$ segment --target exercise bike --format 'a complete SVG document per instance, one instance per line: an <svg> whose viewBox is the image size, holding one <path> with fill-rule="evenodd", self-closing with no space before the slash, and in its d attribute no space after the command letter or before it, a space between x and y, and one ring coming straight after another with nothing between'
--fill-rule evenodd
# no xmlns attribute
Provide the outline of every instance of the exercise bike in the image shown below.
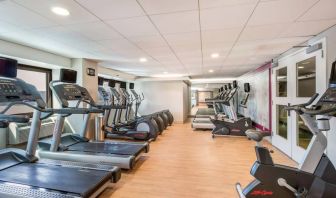
<svg viewBox="0 0 336 198"><path fill-rule="evenodd" d="M327 146L327 139L322 131L330 131L329 121L329 117L336 117L336 79L335 64L334 62L330 82L330 86L314 107L308 108L318 96L316 93L307 103L285 107L289 111L296 111L309 129L314 134L306 151L303 159L298 168L290 167L274 163L269 150L261 145L264 135L261 131L249 130L246 133L247 137L257 142L255 149L257 157L257 160L251 168L251 174L256 178L243 189L239 183L235 185L240 198L251 197L295 197L299 198L310 197L314 198L335 197L336 193L336 172L335 167L324 152ZM313 116L318 115L325 117L316 120Z"/></svg>

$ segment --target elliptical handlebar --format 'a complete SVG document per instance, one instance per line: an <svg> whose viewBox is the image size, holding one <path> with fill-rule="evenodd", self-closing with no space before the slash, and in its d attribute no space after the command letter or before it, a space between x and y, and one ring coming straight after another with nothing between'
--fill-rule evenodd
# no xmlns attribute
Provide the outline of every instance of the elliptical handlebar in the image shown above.
<svg viewBox="0 0 336 198"><path fill-rule="evenodd" d="M323 109L314 109L302 108L300 109L303 113L311 115L318 115L327 114L331 113L336 112L336 106L335 108Z"/></svg>
<svg viewBox="0 0 336 198"><path fill-rule="evenodd" d="M285 110L290 111L292 110L297 111L305 112L305 111L307 112L308 110L312 111L306 107L310 105L318 98L319 94L317 93L315 93L310 99L308 102L300 104L294 105L290 105L285 107ZM317 110L312 110L315 111Z"/></svg>
<svg viewBox="0 0 336 198"><path fill-rule="evenodd" d="M0 117L0 122L12 122L21 123L25 123L29 122L30 119L29 116L15 115L11 115L1 114Z"/></svg>

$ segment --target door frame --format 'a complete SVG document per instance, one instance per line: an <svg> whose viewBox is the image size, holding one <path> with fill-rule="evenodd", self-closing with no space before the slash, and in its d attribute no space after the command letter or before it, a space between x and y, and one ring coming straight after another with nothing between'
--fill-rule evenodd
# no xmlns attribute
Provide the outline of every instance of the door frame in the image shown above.
<svg viewBox="0 0 336 198"><path fill-rule="evenodd" d="M312 57L316 57L316 92L321 94L326 90L327 80L326 40L325 37L321 39L310 44L312 45L316 43L322 43L322 49L308 54L306 52L306 48L301 49L292 54L279 59L279 65L281 66L272 69L272 90L276 90L272 94L272 117L275 119L272 119L272 128L274 129L274 133L272 135L272 144L278 148L293 159L298 162L302 160L305 150L305 149L297 145L298 137L298 124L297 113L292 111L289 115L287 119L287 139L277 135L277 105L298 104L307 102L310 98L308 97L297 97L297 71L296 64L301 61L305 60ZM277 92L276 87L276 71L287 66L287 97L276 97Z"/></svg>

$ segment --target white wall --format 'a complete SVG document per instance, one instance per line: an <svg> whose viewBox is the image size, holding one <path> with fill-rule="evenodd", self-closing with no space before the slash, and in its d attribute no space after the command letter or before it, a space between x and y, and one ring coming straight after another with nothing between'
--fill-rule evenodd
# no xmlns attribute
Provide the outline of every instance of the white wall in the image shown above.
<svg viewBox="0 0 336 198"><path fill-rule="evenodd" d="M145 99L140 106L139 111L140 115L143 115L166 109L170 110L174 117L175 122L179 123L183 123L185 119L184 106L184 89L186 89L186 84L182 81L166 81L162 82L158 81L148 81L142 82L140 81L135 83L135 90L139 93L144 92Z"/></svg>
<svg viewBox="0 0 336 198"><path fill-rule="evenodd" d="M46 67L51 68L55 66L70 67L71 67L71 60L70 58L40 50L30 47L10 42L2 40L0 40L0 52L1 56L3 56L15 58L19 60L19 62L24 64L42 67Z"/></svg>

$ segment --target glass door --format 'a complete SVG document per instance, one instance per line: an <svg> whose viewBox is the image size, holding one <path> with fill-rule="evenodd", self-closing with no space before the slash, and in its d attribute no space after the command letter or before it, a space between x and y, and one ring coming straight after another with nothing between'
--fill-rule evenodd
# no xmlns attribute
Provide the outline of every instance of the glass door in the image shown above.
<svg viewBox="0 0 336 198"><path fill-rule="evenodd" d="M295 81L293 85L294 88L292 94L291 104L298 104L307 102L316 92L322 94L326 89L327 82L326 75L327 75L326 68L326 60L322 50L307 54L305 49L299 53L292 57L294 64L292 67L292 72L295 74L294 79ZM292 131L291 136L292 134L292 158L296 161L300 162L303 158L304 153L313 135L303 122L300 117L297 113L291 112ZM324 41L319 41L322 42L324 47L325 45Z"/></svg>
<svg viewBox="0 0 336 198"><path fill-rule="evenodd" d="M305 150L308 146L312 137L312 134L305 125L297 113L292 111L288 112L284 110L284 106L291 104L299 104L307 102L315 93L323 93L326 88L326 60L323 53L324 49L307 54L305 48L292 55L279 60L279 67L273 69L272 78L272 85L274 92L272 97L273 101L272 105L273 111L273 121L272 125L274 130L272 137L272 143L281 150L296 161L299 162L302 160ZM325 48L325 39L317 42L322 44Z"/></svg>
<svg viewBox="0 0 336 198"><path fill-rule="evenodd" d="M274 90L272 98L273 98L272 103L272 111L273 113L272 118L275 118L272 120L273 130L274 128L272 139L272 143L278 148L288 155L292 154L291 153L291 147L290 145L291 141L291 137L288 132L289 132L291 127L291 123L287 111L283 108L288 105L289 101L289 97L288 92L290 88L288 80L290 79L289 76L288 68L285 64L274 69L273 68L272 75L273 86L272 90Z"/></svg>

